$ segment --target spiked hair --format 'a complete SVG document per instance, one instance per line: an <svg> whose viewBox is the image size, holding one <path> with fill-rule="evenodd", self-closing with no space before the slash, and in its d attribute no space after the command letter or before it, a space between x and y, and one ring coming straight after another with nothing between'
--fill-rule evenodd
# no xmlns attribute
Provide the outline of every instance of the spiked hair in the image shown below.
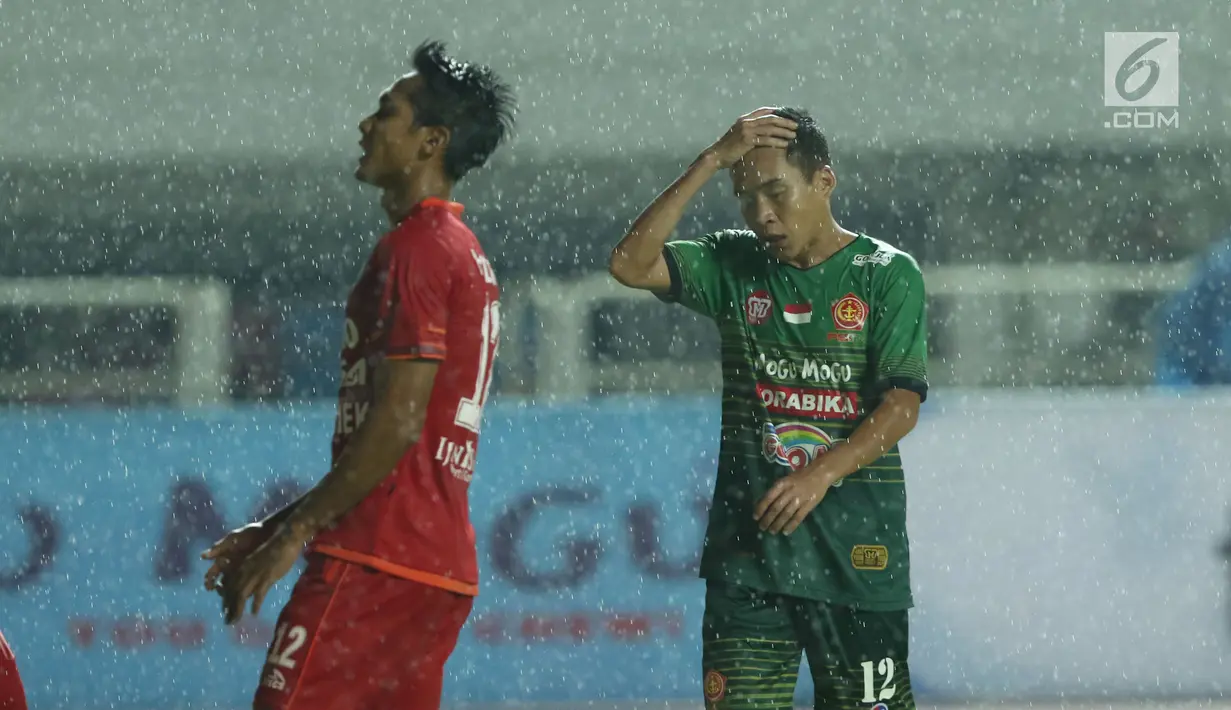
<svg viewBox="0 0 1231 710"><path fill-rule="evenodd" d="M445 126L450 132L449 143L444 156L444 172L453 181L459 180L469 171L483 166L492 154L511 134L514 123L515 99L511 88L488 67L459 61L447 56L444 43L429 40L418 47L413 54L413 69L424 81L410 98L414 108L417 126Z"/></svg>

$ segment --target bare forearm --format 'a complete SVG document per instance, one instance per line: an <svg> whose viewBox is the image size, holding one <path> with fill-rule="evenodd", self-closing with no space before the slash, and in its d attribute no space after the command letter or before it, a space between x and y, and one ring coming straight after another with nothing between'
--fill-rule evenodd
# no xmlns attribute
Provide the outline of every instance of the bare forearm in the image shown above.
<svg viewBox="0 0 1231 710"><path fill-rule="evenodd" d="M289 517L298 507L306 497L307 493L300 495L296 500L292 501L276 512L259 522L270 529L275 528L285 522Z"/></svg>
<svg viewBox="0 0 1231 710"><path fill-rule="evenodd" d="M876 461L887 453L912 430L917 422L918 406L905 403L889 395L851 435L844 443L834 448L815 461L815 472L833 483Z"/></svg>
<svg viewBox="0 0 1231 710"><path fill-rule="evenodd" d="M293 536L306 542L322 529L339 518L359 503L390 474L406 451L416 443L421 433L422 422L411 421L377 410L370 415L355 433L355 438L340 455L332 470L314 487L293 504L294 508L286 517L283 524Z"/></svg>
<svg viewBox="0 0 1231 710"><path fill-rule="evenodd" d="M698 192L719 170L718 159L708 150L697 158L686 171L655 199L641 214L624 237L613 250L610 265L611 273L622 282L644 275L653 268L661 254L665 244L671 236L687 208Z"/></svg>

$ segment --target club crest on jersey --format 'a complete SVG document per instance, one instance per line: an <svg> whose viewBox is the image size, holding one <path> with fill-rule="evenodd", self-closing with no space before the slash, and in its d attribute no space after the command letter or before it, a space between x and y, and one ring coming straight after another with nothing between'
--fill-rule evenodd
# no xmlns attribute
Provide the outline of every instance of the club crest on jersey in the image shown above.
<svg viewBox="0 0 1231 710"><path fill-rule="evenodd" d="M812 312L812 307L810 303L805 303L801 304L789 304L784 306L783 311L786 322L791 324L798 325L806 324L811 322Z"/></svg>
<svg viewBox="0 0 1231 710"><path fill-rule="evenodd" d="M726 678L721 673L711 670L706 673L704 680L704 694L707 701L713 703L720 701L726 696Z"/></svg>
<svg viewBox="0 0 1231 710"><path fill-rule="evenodd" d="M747 297L745 305L746 317L748 324L753 325L761 325L767 321L771 312L772 304L772 299L770 295L767 291L761 290L752 293Z"/></svg>
<svg viewBox="0 0 1231 710"><path fill-rule="evenodd" d="M800 423L781 424L776 426L772 423L766 423L763 432L762 453L767 461L785 466L793 471L801 469L829 450L841 440L834 439L822 430L812 425ZM840 480L834 486L840 486Z"/></svg>
<svg viewBox="0 0 1231 710"><path fill-rule="evenodd" d="M869 310L866 303L852 293L848 293L834 304L832 311L834 326L840 331L862 331L866 322Z"/></svg>
<svg viewBox="0 0 1231 710"><path fill-rule="evenodd" d="M856 545L852 548L851 561L853 567L858 570L873 571L884 571L887 567L889 554L887 547L880 545Z"/></svg>

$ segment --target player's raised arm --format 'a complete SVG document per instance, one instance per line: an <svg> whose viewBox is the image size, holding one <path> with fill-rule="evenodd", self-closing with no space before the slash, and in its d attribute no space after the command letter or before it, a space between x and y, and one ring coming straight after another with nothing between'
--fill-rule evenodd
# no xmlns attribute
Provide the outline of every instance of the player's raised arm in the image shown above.
<svg viewBox="0 0 1231 710"><path fill-rule="evenodd" d="M625 286L658 292L667 292L671 286L671 279L663 254L663 247L675 229L685 210L696 194L717 172L729 168L750 150L757 147L785 147L794 138L795 124L790 120L774 115L771 109L763 108L743 116L717 141L698 156L688 169L664 191L644 210L618 245L613 249L609 263L609 271L615 279Z"/></svg>

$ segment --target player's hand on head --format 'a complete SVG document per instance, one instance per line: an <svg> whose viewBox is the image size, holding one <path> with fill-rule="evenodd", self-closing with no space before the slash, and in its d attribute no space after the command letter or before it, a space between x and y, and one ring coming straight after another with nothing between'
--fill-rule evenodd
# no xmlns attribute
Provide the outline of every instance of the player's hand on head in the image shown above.
<svg viewBox="0 0 1231 710"><path fill-rule="evenodd" d="M273 531L258 522L232 531L201 554L201 559L213 561L204 578L204 586L207 591L218 591L220 578L242 563L246 557L272 537Z"/></svg>
<svg viewBox="0 0 1231 710"><path fill-rule="evenodd" d="M224 617L227 624L234 624L242 618L247 601L251 599L251 614L257 615L269 590L292 569L302 554L304 543L284 532L278 532L262 544L231 572L224 576L221 591Z"/></svg>
<svg viewBox="0 0 1231 710"><path fill-rule="evenodd" d="M724 135L707 150L716 157L720 169L730 168L752 149L760 147L785 148L795 137L797 122L775 115L772 108L761 108L739 118Z"/></svg>
<svg viewBox="0 0 1231 710"><path fill-rule="evenodd" d="M760 530L773 534L782 533L788 535L794 532L813 510L820 504L831 485L824 477L811 472L795 471L777 481L758 503L754 511L754 519L758 521Z"/></svg>

